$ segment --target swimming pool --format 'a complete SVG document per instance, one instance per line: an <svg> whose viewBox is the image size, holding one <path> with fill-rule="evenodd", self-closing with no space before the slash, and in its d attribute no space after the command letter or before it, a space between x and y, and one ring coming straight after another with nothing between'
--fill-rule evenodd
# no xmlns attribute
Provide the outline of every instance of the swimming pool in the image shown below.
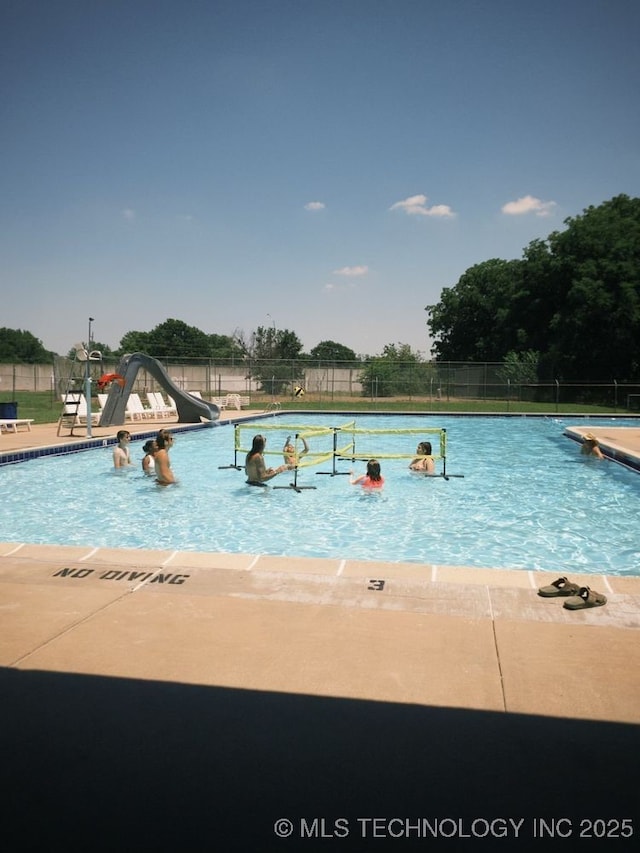
<svg viewBox="0 0 640 853"><path fill-rule="evenodd" d="M6 467L0 473L5 494L11 494L11 511L0 518L0 541L40 543L356 559L624 575L640 574L640 538L637 533L640 504L640 476L614 463L584 459L575 443L561 434L574 419L486 417L283 415L254 422L247 433L267 433L270 465L282 462L281 449L287 434L314 424L336 428L355 418L357 430L444 428L447 432L447 471L451 479L415 477L407 469L408 460L386 457L413 451L421 436L404 434L356 435L357 451L380 455L385 484L382 494L371 495L352 485L342 473L331 476L332 466L328 461L300 470L297 481L303 491L286 488L253 489L244 484L244 473L228 467L234 460L234 429L231 425L179 434L170 457L179 485L163 489L141 473L142 441L132 442L135 467L122 473L111 469L111 447ZM340 471L364 472L365 462L344 460L334 466ZM293 477L284 473L270 483L285 487ZM326 438L310 439L312 451L318 452ZM589 419L589 425L617 423L611 419ZM425 435L433 444L438 450L438 436Z"/></svg>

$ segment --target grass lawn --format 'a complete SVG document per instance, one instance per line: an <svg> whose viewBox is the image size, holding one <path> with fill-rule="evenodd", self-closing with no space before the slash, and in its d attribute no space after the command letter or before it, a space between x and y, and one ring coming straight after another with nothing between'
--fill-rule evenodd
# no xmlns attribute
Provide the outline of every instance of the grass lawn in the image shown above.
<svg viewBox="0 0 640 853"><path fill-rule="evenodd" d="M572 414L600 416L630 414L625 408L580 404L537 403L499 400L446 400L379 398L374 401L368 398L314 399L308 395L302 399L277 401L281 410L339 411L382 411L440 413L451 412L481 413L562 414ZM61 412L61 401L49 392L17 392L10 397L18 403L18 418L32 418L37 424L57 422ZM271 403L271 397L261 398L254 396L249 410L264 411ZM9 402L9 397L6 393L0 394L0 402ZM93 411L98 410L94 400Z"/></svg>

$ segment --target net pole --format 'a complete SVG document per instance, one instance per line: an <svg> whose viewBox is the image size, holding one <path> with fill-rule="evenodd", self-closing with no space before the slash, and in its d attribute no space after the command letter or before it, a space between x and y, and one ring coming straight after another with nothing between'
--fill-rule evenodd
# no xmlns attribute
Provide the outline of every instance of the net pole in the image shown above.
<svg viewBox="0 0 640 853"><path fill-rule="evenodd" d="M219 470L225 469L229 469L242 470L242 466L238 464L238 451L240 446L239 429L239 425L235 423L234 428L234 460L232 464L224 466L218 466Z"/></svg>
<svg viewBox="0 0 640 853"><path fill-rule="evenodd" d="M317 487L311 485L303 486L299 486L297 482L298 476L298 467L296 463L294 470L293 482L286 486L282 486L274 485L273 488L276 489L292 489L299 493L304 489L308 490L310 489L314 489ZM295 438L296 444L299 439L300 434L296 433Z"/></svg>

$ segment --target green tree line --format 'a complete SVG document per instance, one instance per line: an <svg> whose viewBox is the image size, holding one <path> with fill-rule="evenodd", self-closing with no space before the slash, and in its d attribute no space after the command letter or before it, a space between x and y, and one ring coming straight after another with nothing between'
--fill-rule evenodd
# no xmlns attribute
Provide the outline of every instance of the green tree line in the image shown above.
<svg viewBox="0 0 640 853"><path fill-rule="evenodd" d="M582 215L565 220L566 229L530 243L520 260L489 259L468 269L454 287L443 289L439 303L427 306L429 329L434 342L433 352L438 360L506 362L512 375L523 372L530 376L533 364L538 379L640 381L640 199L620 195L598 206L585 209Z"/></svg>
<svg viewBox="0 0 640 853"><path fill-rule="evenodd" d="M229 336L207 333L178 319L168 319L150 331L129 331L122 337L118 350L95 340L90 342L90 349L100 351L105 361L116 361L125 354L141 351L160 359L226 360L244 365L248 376L257 380L263 390L276 395L291 390L292 385L304 382L304 368L310 363L327 367L362 363L362 381L365 395L372 393L389 395L417 389L417 378L409 379L402 372L403 363L420 363L422 357L405 344L387 344L381 355L361 361L351 348L331 340L323 340L306 354L296 332L271 326L260 326L247 337L242 332ZM31 333L7 329L0 329L0 361L7 363L49 363L53 357ZM66 355L72 359L76 356L72 348Z"/></svg>

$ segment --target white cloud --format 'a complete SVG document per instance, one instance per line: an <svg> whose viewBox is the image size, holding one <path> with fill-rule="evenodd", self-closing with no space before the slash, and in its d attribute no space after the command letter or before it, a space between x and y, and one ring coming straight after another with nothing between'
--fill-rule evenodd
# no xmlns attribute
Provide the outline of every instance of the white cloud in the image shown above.
<svg viewBox="0 0 640 853"><path fill-rule="evenodd" d="M321 202L317 201L313 201L305 204L304 208L309 211L314 211L321 210L325 208L325 204Z"/></svg>
<svg viewBox="0 0 640 853"><path fill-rule="evenodd" d="M528 195L514 201L506 203L502 208L503 213L509 215L521 215L534 212L537 216L544 217L550 215L556 205L555 201L544 202L537 198Z"/></svg>
<svg viewBox="0 0 640 853"><path fill-rule="evenodd" d="M443 217L452 217L456 215L448 205L435 205L426 210L426 215L430 216Z"/></svg>
<svg viewBox="0 0 640 853"><path fill-rule="evenodd" d="M388 209L393 210L403 210L409 215L431 216L447 218L455 215L451 208L447 205L435 205L431 207L427 207L427 196L423 194L419 194L395 203Z"/></svg>
<svg viewBox="0 0 640 853"><path fill-rule="evenodd" d="M352 277L357 277L362 276L367 274L369 270L368 266L360 265L362 266L355 266L351 267L347 266L333 271L334 274L343 276Z"/></svg>
<svg viewBox="0 0 640 853"><path fill-rule="evenodd" d="M129 208L127 208L122 210L122 215L124 219L128 221L132 221L134 220L136 215L134 210Z"/></svg>

